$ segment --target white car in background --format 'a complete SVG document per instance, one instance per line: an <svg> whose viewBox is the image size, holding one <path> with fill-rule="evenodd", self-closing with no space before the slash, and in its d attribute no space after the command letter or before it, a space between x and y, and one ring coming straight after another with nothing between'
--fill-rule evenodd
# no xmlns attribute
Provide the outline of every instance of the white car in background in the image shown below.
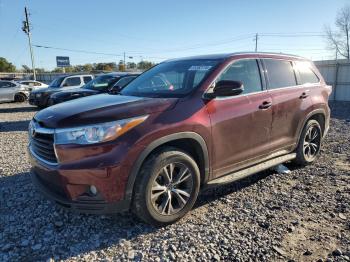
<svg viewBox="0 0 350 262"><path fill-rule="evenodd" d="M28 86L28 90L30 91L35 90L42 88L46 88L49 86L46 84L38 81L32 80L24 80L22 81L18 81L18 83L20 83L22 85Z"/></svg>
<svg viewBox="0 0 350 262"><path fill-rule="evenodd" d="M0 102L9 102L13 101L18 102L24 102L29 96L29 92L28 87L15 82L14 81L0 80Z"/></svg>

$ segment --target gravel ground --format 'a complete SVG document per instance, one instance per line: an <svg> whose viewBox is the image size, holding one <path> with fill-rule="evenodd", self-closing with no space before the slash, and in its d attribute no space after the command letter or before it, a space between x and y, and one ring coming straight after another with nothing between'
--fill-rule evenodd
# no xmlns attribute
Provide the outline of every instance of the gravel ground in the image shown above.
<svg viewBox="0 0 350 262"><path fill-rule="evenodd" d="M0 261L55 261L59 260L74 261L116 261L123 260L166 261L176 260L285 261L350 261L350 103L333 104L334 112L329 133L326 139L319 159L314 165L300 169L289 166L293 172L289 174L278 174L273 171L262 172L248 179L202 193L193 211L178 223L162 228L155 228L142 223L129 213L115 216L99 216L74 214L61 209L47 200L34 190L28 173L29 167L26 154L27 137L26 130L30 119L36 113L35 109L27 104L5 103L0 106Z"/></svg>

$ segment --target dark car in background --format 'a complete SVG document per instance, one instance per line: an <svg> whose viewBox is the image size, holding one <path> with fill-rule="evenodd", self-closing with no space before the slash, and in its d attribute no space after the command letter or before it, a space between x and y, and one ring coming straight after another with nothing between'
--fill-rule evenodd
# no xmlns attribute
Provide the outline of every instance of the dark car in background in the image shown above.
<svg viewBox="0 0 350 262"><path fill-rule="evenodd" d="M29 96L29 104L38 106L39 108L43 108L48 106L49 97L54 93L69 89L76 88L80 87L91 81L95 77L90 74L82 74L80 75L68 75L59 77L53 80L49 86L49 87L36 90L32 91Z"/></svg>
<svg viewBox="0 0 350 262"><path fill-rule="evenodd" d="M52 105L71 100L92 95L110 92L117 92L126 86L130 82L140 74L132 73L107 73L109 74L104 74L97 77L82 87L80 88L71 89L55 93L51 95L48 101L48 105Z"/></svg>

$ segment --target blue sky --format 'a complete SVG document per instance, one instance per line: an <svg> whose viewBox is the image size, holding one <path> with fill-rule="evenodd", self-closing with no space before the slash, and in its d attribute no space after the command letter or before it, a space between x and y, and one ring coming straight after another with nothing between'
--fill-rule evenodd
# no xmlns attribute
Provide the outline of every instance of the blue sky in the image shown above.
<svg viewBox="0 0 350 262"><path fill-rule="evenodd" d="M253 39L256 32L260 34L258 45L259 51L271 51L297 54L314 59L327 59L335 55L327 51L324 38L318 35L322 34L325 24L333 25L338 9L350 2L349 0L286 0L282 1L272 0L247 0L243 1L225 0L177 1L155 0L142 1L74 0L47 1L43 0L0 0L0 55L6 58L20 68L22 64L31 65L26 35L21 30L21 22L24 18L24 6L29 7L34 44L66 49L80 50L105 54L82 53L62 50L46 49L34 47L34 53L37 67L55 68L55 56L69 56L72 64L80 64L96 62L118 62L125 51L129 61L151 60L157 62L168 58L201 54L243 51L253 51L255 46ZM305 33L312 36L299 37ZM299 35L287 38L288 34Z"/></svg>

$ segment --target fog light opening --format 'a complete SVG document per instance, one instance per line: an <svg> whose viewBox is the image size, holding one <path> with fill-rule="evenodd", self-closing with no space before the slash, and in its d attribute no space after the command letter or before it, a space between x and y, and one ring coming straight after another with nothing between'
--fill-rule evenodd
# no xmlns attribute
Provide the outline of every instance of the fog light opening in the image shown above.
<svg viewBox="0 0 350 262"><path fill-rule="evenodd" d="M97 192L97 188L93 185L91 185L89 189L91 194L94 195L96 195L98 191Z"/></svg>

